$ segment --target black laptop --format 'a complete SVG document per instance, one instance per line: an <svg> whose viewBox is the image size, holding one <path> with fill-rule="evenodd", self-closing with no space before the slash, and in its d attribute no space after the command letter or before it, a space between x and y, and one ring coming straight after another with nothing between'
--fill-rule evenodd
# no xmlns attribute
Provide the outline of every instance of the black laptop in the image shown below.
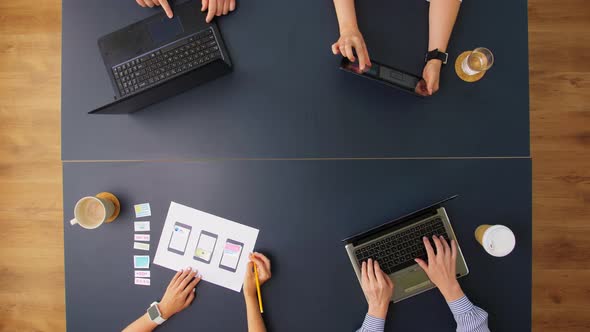
<svg viewBox="0 0 590 332"><path fill-rule="evenodd" d="M115 101L90 112L101 114L112 114L131 113L231 72L232 65L216 23L205 23L205 14L200 11L201 2L192 0L173 7L174 16L171 20L162 12L102 37L97 42L115 93Z"/></svg>

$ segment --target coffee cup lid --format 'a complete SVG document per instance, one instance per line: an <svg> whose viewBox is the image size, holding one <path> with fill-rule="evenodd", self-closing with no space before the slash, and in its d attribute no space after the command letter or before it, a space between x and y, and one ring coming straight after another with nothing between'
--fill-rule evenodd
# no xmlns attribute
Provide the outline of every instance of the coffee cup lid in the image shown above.
<svg viewBox="0 0 590 332"><path fill-rule="evenodd" d="M507 255L512 252L515 246L516 242L515 237L513 233L508 227L501 225L493 225L484 233L482 241L484 245L486 251L490 254L497 257L502 257Z"/></svg>

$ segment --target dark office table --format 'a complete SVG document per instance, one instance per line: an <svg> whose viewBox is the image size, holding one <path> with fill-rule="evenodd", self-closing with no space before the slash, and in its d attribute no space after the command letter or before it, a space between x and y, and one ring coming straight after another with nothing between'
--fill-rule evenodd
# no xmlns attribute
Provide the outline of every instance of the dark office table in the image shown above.
<svg viewBox="0 0 590 332"><path fill-rule="evenodd" d="M273 279L263 287L266 320L271 331L352 331L360 325L368 308L340 239L454 194L461 196L445 205L471 272L459 282L472 301L490 313L489 323L492 331L530 331L531 312L531 162L528 158L517 159L469 160L360 160L338 161L227 161L223 162L149 163L64 163L64 195L67 331L118 331L143 313L149 304L160 297L174 272L156 265L151 266L151 287L133 285L133 221L132 204L151 202L151 255L152 259L170 202L174 201L260 229L256 250L269 254L273 262ZM161 331L242 331L247 328L242 294L204 282L198 287L196 303L161 326ZM436 291L431 291L391 306L386 326L386 331L454 331L455 323L441 295ZM123 208L118 220L91 231L67 224L78 198L105 190L112 191L120 198ZM507 224L516 234L517 246L509 256L500 259L489 256L475 241L473 233L478 224Z"/></svg>
<svg viewBox="0 0 590 332"><path fill-rule="evenodd" d="M527 5L526 0L464 1L449 47L450 64L442 69L441 90L434 97L421 99L338 70L339 58L331 54L330 45L338 39L338 29L332 1L303 0L239 1L237 10L229 16L217 19L235 68L231 74L131 115L90 115L86 113L113 100L113 91L97 47L99 37L155 13L160 9L142 9L132 0L77 1L63 0L62 79L62 159L67 160L141 160L226 158L472 157L529 156ZM356 1L359 23L373 59L418 74L422 72L428 39L428 2L419 0ZM482 81L471 84L461 81L454 72L453 62L460 53L479 46L489 47L496 56L495 65Z"/></svg>

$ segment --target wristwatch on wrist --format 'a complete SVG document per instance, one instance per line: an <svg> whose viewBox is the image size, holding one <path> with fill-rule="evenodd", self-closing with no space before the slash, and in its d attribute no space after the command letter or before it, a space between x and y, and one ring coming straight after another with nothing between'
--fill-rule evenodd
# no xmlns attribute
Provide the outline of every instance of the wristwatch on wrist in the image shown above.
<svg viewBox="0 0 590 332"><path fill-rule="evenodd" d="M159 302L153 302L147 310L148 315L151 320L157 324L160 325L166 321L166 319L162 318L161 313L158 307Z"/></svg>
<svg viewBox="0 0 590 332"><path fill-rule="evenodd" d="M445 65L447 63L448 57L448 53L443 52L438 50L438 48L431 51L427 52L425 58L425 62L435 59L441 60L443 65Z"/></svg>

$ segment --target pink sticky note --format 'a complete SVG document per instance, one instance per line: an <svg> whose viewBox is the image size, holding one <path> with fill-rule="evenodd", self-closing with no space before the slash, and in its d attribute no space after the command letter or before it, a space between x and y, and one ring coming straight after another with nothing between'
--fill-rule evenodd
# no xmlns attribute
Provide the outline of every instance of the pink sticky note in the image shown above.
<svg viewBox="0 0 590 332"><path fill-rule="evenodd" d="M150 279L144 278L135 278L135 283L136 285L140 285L149 286L150 284Z"/></svg>
<svg viewBox="0 0 590 332"><path fill-rule="evenodd" d="M150 235L148 234L134 234L134 241L150 241Z"/></svg>

